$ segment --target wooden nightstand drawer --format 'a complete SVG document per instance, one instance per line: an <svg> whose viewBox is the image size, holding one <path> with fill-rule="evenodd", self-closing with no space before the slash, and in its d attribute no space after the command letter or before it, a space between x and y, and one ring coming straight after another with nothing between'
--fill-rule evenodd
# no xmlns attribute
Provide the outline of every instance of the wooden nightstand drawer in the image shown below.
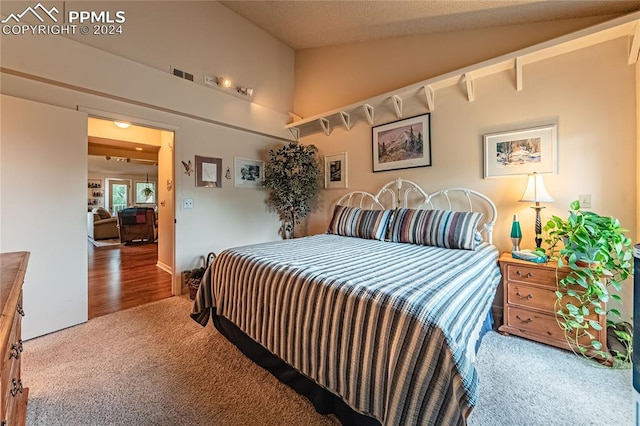
<svg viewBox="0 0 640 426"><path fill-rule="evenodd" d="M516 328L523 335L528 335L543 336L548 339L552 339L561 341L565 341L564 334L557 322L553 313L546 314L526 310L515 307L508 306L506 317L508 326Z"/></svg>
<svg viewBox="0 0 640 426"><path fill-rule="evenodd" d="M556 272L555 268L529 266L520 264L508 264L506 267L506 279L510 281L525 283L533 283L546 286L552 286L555 290L556 284ZM567 274L566 272L558 271L558 279L564 278Z"/></svg>
<svg viewBox="0 0 640 426"><path fill-rule="evenodd" d="M542 288L513 282L509 282L507 286L507 303L510 305L516 305L538 309L552 313L554 312L554 306L557 299L555 292L555 288L546 287Z"/></svg>

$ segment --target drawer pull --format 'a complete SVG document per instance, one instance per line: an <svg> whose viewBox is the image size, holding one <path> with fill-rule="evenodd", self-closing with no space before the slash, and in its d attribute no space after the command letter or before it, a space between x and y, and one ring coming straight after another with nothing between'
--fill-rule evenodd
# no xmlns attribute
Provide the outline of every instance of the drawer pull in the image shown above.
<svg viewBox="0 0 640 426"><path fill-rule="evenodd" d="M523 318L519 316L521 315L516 315L516 319L520 320L522 322L527 323L531 323L533 320L530 318L525 319L527 320L521 319Z"/></svg>
<svg viewBox="0 0 640 426"><path fill-rule="evenodd" d="M19 359L20 355L20 353L23 351L23 347L22 340L19 340L17 343L13 343L11 346L9 359L16 358L14 359Z"/></svg>
<svg viewBox="0 0 640 426"><path fill-rule="evenodd" d="M516 292L516 296L519 298L524 299L532 299L533 297L533 295L529 294L527 296L523 296L518 292Z"/></svg>
<svg viewBox="0 0 640 426"><path fill-rule="evenodd" d="M22 379L14 379L16 378L12 379L12 388L10 392L12 397L15 397L18 393L22 393L23 391L23 386L21 380Z"/></svg>
<svg viewBox="0 0 640 426"><path fill-rule="evenodd" d="M25 315L25 313L23 309L22 305L18 304L16 309L18 314L19 314L24 317Z"/></svg>
<svg viewBox="0 0 640 426"><path fill-rule="evenodd" d="M529 272L525 275L524 276L526 278L530 278L534 275L530 272ZM517 269L516 274L518 277L522 277L523 276L520 271L518 270Z"/></svg>

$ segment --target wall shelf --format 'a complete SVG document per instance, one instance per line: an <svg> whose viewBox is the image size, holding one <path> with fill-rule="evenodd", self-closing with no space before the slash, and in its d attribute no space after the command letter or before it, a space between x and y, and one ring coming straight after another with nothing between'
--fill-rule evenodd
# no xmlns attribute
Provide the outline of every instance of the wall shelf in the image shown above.
<svg viewBox="0 0 640 426"><path fill-rule="evenodd" d="M406 100L414 104L418 103L424 112L431 112L437 109L437 90L458 85L462 88L468 102L475 101L475 86L480 78L505 71L515 70L514 89L521 92L524 88L524 66L540 61L622 37L629 37L628 64L637 64L640 48L640 12L634 12L597 25L526 48L403 87L396 90L330 111L294 121L286 126L295 140L321 132L328 136L338 127L349 130L360 121L374 126L377 111L390 109L398 119L402 119Z"/></svg>

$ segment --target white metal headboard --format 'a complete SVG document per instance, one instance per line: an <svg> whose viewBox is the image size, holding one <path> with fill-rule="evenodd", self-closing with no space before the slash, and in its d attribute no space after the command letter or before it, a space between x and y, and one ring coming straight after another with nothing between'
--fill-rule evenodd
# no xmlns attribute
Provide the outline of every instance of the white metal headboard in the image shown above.
<svg viewBox="0 0 640 426"><path fill-rule="evenodd" d="M335 204L339 205L369 209L394 209L399 208L432 209L481 212L483 217L477 230L484 232L487 242L492 243L492 233L497 217L497 209L494 203L485 195L473 190L464 188L451 188L439 190L429 194L424 191L414 182L399 178L384 185L375 195L362 191L353 191L342 196Z"/></svg>

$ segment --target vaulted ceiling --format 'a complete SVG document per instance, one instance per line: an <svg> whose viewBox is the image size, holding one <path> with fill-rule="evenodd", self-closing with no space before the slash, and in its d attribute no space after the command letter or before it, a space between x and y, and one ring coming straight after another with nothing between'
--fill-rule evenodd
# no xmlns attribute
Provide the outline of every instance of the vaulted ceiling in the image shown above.
<svg viewBox="0 0 640 426"><path fill-rule="evenodd" d="M592 0L586 1L572 0L568 1L512 0L489 1L479 0L365 1L221 1L221 3L296 50L301 49L429 33L471 29L597 16L609 17L629 13L640 9L640 1Z"/></svg>

